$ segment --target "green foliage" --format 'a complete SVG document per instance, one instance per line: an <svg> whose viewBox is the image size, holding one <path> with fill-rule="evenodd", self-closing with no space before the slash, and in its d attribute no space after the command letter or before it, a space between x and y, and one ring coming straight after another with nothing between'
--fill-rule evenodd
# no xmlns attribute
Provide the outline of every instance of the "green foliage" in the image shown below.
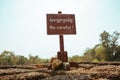
<svg viewBox="0 0 120 80"><path fill-rule="evenodd" d="M69 61L76 62L80 62L82 59L82 57L78 55L73 55L75 56L69 57Z"/></svg>
<svg viewBox="0 0 120 80"><path fill-rule="evenodd" d="M26 57L22 56L16 56L16 64L19 65L27 64L28 63L28 59Z"/></svg>
<svg viewBox="0 0 120 80"><path fill-rule="evenodd" d="M107 56L106 52L106 48L102 45L98 46L95 50L95 58L100 61L106 61L106 56Z"/></svg>
<svg viewBox="0 0 120 80"><path fill-rule="evenodd" d="M87 49L84 54L83 59L82 57L82 61L92 61L94 57L94 50L92 49Z"/></svg>
<svg viewBox="0 0 120 80"><path fill-rule="evenodd" d="M104 31L104 32L100 34L100 40L102 43L102 44L107 46L110 42L110 34L108 32Z"/></svg>
<svg viewBox="0 0 120 80"><path fill-rule="evenodd" d="M115 62L116 61L120 61L120 47L119 45L116 49L116 51L114 55Z"/></svg>
<svg viewBox="0 0 120 80"><path fill-rule="evenodd" d="M43 60L37 56L35 56L29 55L29 61L28 59L29 64L37 64L42 63Z"/></svg>
<svg viewBox="0 0 120 80"><path fill-rule="evenodd" d="M120 44L119 46L118 41L120 37L120 33L116 32L117 31L113 32L113 34L112 35L105 31L104 32L100 34L100 42L102 43L95 45L95 47L94 48L86 50L83 57L83 61L96 61L94 62L99 61L120 61Z"/></svg>
<svg viewBox="0 0 120 80"><path fill-rule="evenodd" d="M96 58L91 61L93 62L98 62L100 61Z"/></svg>
<svg viewBox="0 0 120 80"><path fill-rule="evenodd" d="M9 51L3 51L0 55L0 65L19 65L32 64L37 64L45 62L48 62L50 60L48 59L42 59L37 56L33 56L31 55L30 54L29 59L25 57L20 55L18 56L14 55L14 53Z"/></svg>
<svg viewBox="0 0 120 80"><path fill-rule="evenodd" d="M6 65L5 64L11 65L15 64L15 54L14 56L13 52L7 51L3 51L0 56L0 64Z"/></svg>

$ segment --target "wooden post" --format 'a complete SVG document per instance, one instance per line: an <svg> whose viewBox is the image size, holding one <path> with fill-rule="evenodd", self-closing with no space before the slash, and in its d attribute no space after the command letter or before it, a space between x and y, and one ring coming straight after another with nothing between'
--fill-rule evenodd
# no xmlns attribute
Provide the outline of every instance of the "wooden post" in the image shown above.
<svg viewBox="0 0 120 80"><path fill-rule="evenodd" d="M60 52L57 53L58 59L59 59L64 62L68 62L68 58L67 53L68 52L64 51L64 38L63 34L60 34L59 37L60 48ZM60 11L58 11L58 15L62 14L62 12Z"/></svg>
<svg viewBox="0 0 120 80"><path fill-rule="evenodd" d="M60 47L60 51L63 52L64 52L64 39L63 35L59 35Z"/></svg>
<svg viewBox="0 0 120 80"><path fill-rule="evenodd" d="M61 34L59 35L60 47L60 52L64 52L64 39L63 34ZM58 11L58 15L62 14L62 12L60 11Z"/></svg>

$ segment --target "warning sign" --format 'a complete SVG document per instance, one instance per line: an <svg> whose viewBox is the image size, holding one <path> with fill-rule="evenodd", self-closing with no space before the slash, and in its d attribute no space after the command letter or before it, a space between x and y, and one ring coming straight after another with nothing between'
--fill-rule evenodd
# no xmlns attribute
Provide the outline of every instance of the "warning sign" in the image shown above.
<svg viewBox="0 0 120 80"><path fill-rule="evenodd" d="M47 33L48 35L57 34L76 34L75 18L74 14L47 14Z"/></svg>

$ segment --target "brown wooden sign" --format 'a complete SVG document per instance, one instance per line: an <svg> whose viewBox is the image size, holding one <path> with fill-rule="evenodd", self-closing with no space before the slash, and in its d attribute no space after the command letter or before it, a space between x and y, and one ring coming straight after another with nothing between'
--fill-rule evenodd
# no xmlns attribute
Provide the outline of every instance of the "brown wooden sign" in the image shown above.
<svg viewBox="0 0 120 80"><path fill-rule="evenodd" d="M47 33L48 35L57 34L76 34L76 27L75 22L75 18L74 14L47 14Z"/></svg>

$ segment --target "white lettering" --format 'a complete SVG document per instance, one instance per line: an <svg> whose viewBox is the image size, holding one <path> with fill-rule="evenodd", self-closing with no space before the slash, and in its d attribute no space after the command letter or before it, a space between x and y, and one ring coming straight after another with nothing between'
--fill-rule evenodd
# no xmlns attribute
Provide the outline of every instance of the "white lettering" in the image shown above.
<svg viewBox="0 0 120 80"><path fill-rule="evenodd" d="M55 27L51 25L49 28L51 29L55 29Z"/></svg>
<svg viewBox="0 0 120 80"><path fill-rule="evenodd" d="M72 29L72 27L70 26L65 25L67 26L57 26L56 29L59 30L67 30Z"/></svg>
<svg viewBox="0 0 120 80"><path fill-rule="evenodd" d="M65 22L69 23L73 23L73 19L68 18L66 19L54 19L50 18L49 21L52 23L67 23Z"/></svg>

